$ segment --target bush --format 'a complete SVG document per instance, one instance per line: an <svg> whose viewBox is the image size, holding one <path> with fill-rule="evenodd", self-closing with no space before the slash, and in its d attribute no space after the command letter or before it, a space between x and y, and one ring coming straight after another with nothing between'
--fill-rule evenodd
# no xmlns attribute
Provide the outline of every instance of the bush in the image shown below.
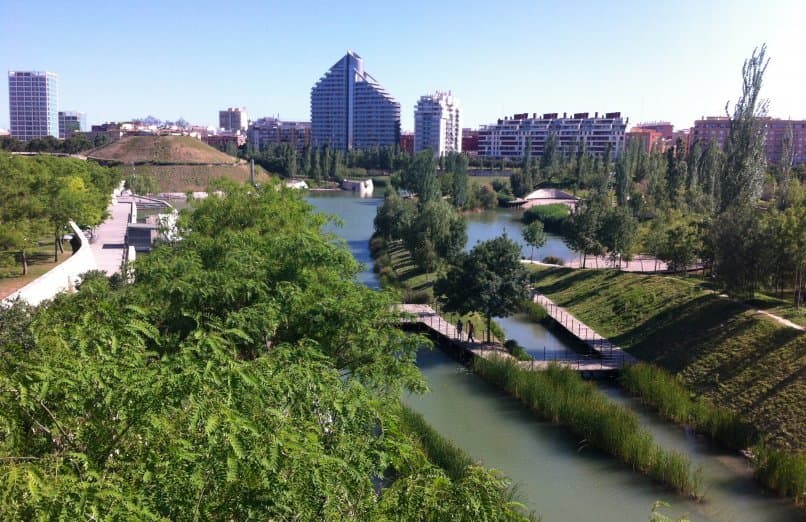
<svg viewBox="0 0 806 522"><path fill-rule="evenodd" d="M525 300L522 305L522 310L527 316L530 320L536 323L540 322L545 319L548 315L545 309L541 305L530 300Z"/></svg>
<svg viewBox="0 0 806 522"><path fill-rule="evenodd" d="M432 300L431 294L426 290L416 290L406 289L404 295L404 302L412 304L429 304Z"/></svg>
<svg viewBox="0 0 806 522"><path fill-rule="evenodd" d="M557 234L562 234L564 224L570 214L568 206L561 204L538 205L530 208L525 211L522 220L526 225L537 220L542 222L546 231Z"/></svg>
<svg viewBox="0 0 806 522"><path fill-rule="evenodd" d="M513 339L509 339L504 342L504 346L511 355L519 361L530 361L533 359L523 347L519 345L517 341Z"/></svg>
<svg viewBox="0 0 806 522"><path fill-rule="evenodd" d="M378 253L385 249L387 245L383 237L374 234L370 240L369 246L370 252L373 258L377 257Z"/></svg>
<svg viewBox="0 0 806 522"><path fill-rule="evenodd" d="M542 263L549 264L563 266L565 262L561 259L555 256L547 256L542 259Z"/></svg>

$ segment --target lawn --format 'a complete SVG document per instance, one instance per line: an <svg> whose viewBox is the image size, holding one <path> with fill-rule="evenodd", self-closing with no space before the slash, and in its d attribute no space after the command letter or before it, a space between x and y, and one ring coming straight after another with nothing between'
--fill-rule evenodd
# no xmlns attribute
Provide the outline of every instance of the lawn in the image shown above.
<svg viewBox="0 0 806 522"><path fill-rule="evenodd" d="M608 270L547 269L533 266L535 287L599 332L641 359L655 363L678 375L689 389L741 414L770 436L774 444L799 450L806 449L806 357L806 333L780 324L741 303L707 290L700 281L678 277L631 274Z"/></svg>
<svg viewBox="0 0 806 522"><path fill-rule="evenodd" d="M69 243L65 242L65 251L59 254L59 261L53 262L53 239L49 238L39 242L39 247L37 251L31 254L29 261L28 274L22 277L22 266L18 263L11 265L0 267L0 300L11 294L63 262L70 258L72 253Z"/></svg>

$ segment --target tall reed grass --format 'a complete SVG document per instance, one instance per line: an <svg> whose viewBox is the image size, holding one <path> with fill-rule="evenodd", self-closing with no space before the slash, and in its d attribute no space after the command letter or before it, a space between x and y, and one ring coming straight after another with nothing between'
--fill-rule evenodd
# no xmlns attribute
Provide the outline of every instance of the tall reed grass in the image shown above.
<svg viewBox="0 0 806 522"><path fill-rule="evenodd" d="M452 480L458 480L465 477L468 466L474 464L473 459L460 448L433 429L421 415L407 406L401 405L400 417L405 431L413 434L420 442L429 460L444 470Z"/></svg>
<svg viewBox="0 0 806 522"><path fill-rule="evenodd" d="M686 495L698 496L701 485L701 471L692 469L689 459L683 454L665 449L657 444L647 430L640 427L637 416L632 412L610 401L596 390L592 384L584 381L573 371L552 364L547 371L539 372L520 369L514 361L497 358L479 358L474 361L474 370L486 380L506 390L539 415L553 422L564 425L582 440L616 457L636 470L640 471Z"/></svg>
<svg viewBox="0 0 806 522"><path fill-rule="evenodd" d="M752 426L741 420L739 416L726 408L716 406L702 398L693 399L690 394L676 378L665 370L650 364L640 363L624 369L621 375L622 384L665 417L679 423L691 425L698 431L709 435L727 446L737 449L753 448L755 476L766 486L780 494L794 499L798 505L806 504L806 454L788 452L778 449L770 448L759 442L759 434Z"/></svg>

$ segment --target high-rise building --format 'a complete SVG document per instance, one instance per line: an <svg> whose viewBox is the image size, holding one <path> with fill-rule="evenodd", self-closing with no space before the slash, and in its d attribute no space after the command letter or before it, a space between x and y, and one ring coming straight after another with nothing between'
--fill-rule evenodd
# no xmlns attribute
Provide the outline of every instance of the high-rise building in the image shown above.
<svg viewBox="0 0 806 522"><path fill-rule="evenodd" d="M23 141L48 136L59 137L58 106L58 77L57 73L38 71L8 71L9 93L10 131L15 138Z"/></svg>
<svg viewBox="0 0 806 522"><path fill-rule="evenodd" d="M219 111L219 128L229 131L247 130L248 125L248 116L245 108L233 108L231 107L224 110Z"/></svg>
<svg viewBox="0 0 806 522"><path fill-rule="evenodd" d="M462 131L462 152L463 152L469 155L478 155L479 145L479 133L478 129L464 128Z"/></svg>
<svg viewBox="0 0 806 522"><path fill-rule="evenodd" d="M249 144L259 151L269 145L276 145L282 143L286 143L298 150L302 150L304 146L308 145L311 141L311 124L308 122L282 121L276 118L268 117L264 117L252 122L249 127L247 133Z"/></svg>
<svg viewBox="0 0 806 522"><path fill-rule="evenodd" d="M350 51L321 77L311 90L311 119L313 143L317 146L329 145L340 150L365 149L378 146L393 146L398 143L400 134L400 105L369 73L364 70L363 59L354 52Z"/></svg>
<svg viewBox="0 0 806 522"><path fill-rule="evenodd" d="M500 119L496 124L481 127L479 131L479 156L499 158L522 158L526 149L527 143L531 143L532 156L542 156L547 138L552 135L557 151L574 151L582 145L588 153L601 156L609 151L612 158L617 157L624 149L627 120L623 119L620 112L605 113L601 118L597 112L592 118L587 113L575 113L571 118L564 113L560 118L556 112L541 115L524 113L515 115L511 118Z"/></svg>
<svg viewBox="0 0 806 522"><path fill-rule="evenodd" d="M438 158L450 152L461 152L462 146L461 110L459 100L449 92L437 92L433 94L421 96L416 106L414 115L415 123L414 152L417 153L430 148Z"/></svg>
<svg viewBox="0 0 806 522"><path fill-rule="evenodd" d="M59 134L59 138L66 139L76 132L87 132L86 114L82 112L72 111L58 111Z"/></svg>

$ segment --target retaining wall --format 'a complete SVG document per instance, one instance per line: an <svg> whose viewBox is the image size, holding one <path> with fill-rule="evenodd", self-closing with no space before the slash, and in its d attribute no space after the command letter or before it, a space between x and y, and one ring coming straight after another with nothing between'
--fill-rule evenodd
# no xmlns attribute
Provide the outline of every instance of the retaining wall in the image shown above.
<svg viewBox="0 0 806 522"><path fill-rule="evenodd" d="M21 299L32 305L37 305L43 301L54 297L59 293L65 291L72 291L80 281L79 275L91 270L97 269L97 265L88 241L74 221L70 221L69 225L81 242L80 248L68 259L54 268L7 297L3 302L7 303L17 298Z"/></svg>

